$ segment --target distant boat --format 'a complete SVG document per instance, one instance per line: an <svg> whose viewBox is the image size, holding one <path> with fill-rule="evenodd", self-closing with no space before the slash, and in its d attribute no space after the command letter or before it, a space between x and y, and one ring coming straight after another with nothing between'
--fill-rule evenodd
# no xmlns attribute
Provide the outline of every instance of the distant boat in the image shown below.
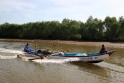
<svg viewBox="0 0 124 83"><path fill-rule="evenodd" d="M50 59L62 59L77 58L78 60L79 61L91 63L96 63L101 62L105 60L107 58L113 53L115 52L115 50L111 50L109 51L108 51L104 53L102 53L102 54L98 52L88 53L89 54L83 53L70 53L56 52L52 53L48 52L41 53L43 52L39 53L35 52L37 51L33 52L23 55L19 54L21 55L17 55L18 58L27 59L28 60L43 59L45 58Z"/></svg>

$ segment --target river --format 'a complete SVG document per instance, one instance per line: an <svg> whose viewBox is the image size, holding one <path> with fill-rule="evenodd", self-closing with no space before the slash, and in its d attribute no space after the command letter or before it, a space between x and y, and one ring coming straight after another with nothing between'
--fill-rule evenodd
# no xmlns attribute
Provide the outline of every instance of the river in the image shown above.
<svg viewBox="0 0 124 83"><path fill-rule="evenodd" d="M17 40L19 41L12 39L14 40L0 40L0 83L124 83L124 48L115 48L109 47L106 49L110 50L114 50L118 51L114 53L109 58L102 62L98 63L86 63L80 62L72 59L58 60L54 59L46 60L48 59L40 60L40 59L32 61L27 61L17 58L17 55L23 53L23 49L27 42L30 46L33 49L49 49L55 51L59 50L60 51L64 51L68 50L71 52L77 53L81 52L80 53L86 52L84 53L95 52L96 52L100 50L100 46L95 46L68 44L65 43L61 44L57 41L50 41L40 40L37 42L36 42L33 40Z"/></svg>

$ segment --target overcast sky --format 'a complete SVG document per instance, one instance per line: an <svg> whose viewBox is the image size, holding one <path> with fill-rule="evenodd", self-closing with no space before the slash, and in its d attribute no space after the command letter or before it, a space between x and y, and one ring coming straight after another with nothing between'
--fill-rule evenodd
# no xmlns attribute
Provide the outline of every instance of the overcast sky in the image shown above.
<svg viewBox="0 0 124 83"><path fill-rule="evenodd" d="M93 16L93 18L97 18L103 20L104 20L106 16L115 17L118 19L120 16L124 16L124 0L0 0L0 24L2 24L6 22L11 23L21 24L30 22L53 21L57 21L61 22L64 18L66 18L79 21L86 22L89 16Z"/></svg>

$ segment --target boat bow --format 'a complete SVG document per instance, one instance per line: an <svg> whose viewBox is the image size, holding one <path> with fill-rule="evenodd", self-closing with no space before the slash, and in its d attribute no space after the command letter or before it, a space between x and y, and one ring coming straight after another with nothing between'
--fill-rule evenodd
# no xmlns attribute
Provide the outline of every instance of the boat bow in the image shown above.
<svg viewBox="0 0 124 83"><path fill-rule="evenodd" d="M110 55L108 56L113 55L111 54L117 51L115 50L110 50L112 51L109 51L106 53Z"/></svg>

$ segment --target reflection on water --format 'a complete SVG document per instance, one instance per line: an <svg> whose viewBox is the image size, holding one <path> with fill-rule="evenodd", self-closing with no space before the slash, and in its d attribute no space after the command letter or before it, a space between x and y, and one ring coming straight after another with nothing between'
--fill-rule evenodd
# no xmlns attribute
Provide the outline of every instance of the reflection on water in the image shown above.
<svg viewBox="0 0 124 83"><path fill-rule="evenodd" d="M88 63L87 64L82 62L71 62L71 64L76 65L79 69L80 70L90 73L92 75L96 76L95 80L97 78L99 78L99 81L101 81L101 83L104 82L102 83L111 82L109 79L108 71L102 67L98 65L94 64Z"/></svg>
<svg viewBox="0 0 124 83"><path fill-rule="evenodd" d="M124 61L124 52L123 51L124 49L119 49L121 48L116 49L117 52L113 53L115 54L111 56L112 57L105 60L110 63L119 65L120 66L124 67L124 63L123 65Z"/></svg>
<svg viewBox="0 0 124 83"><path fill-rule="evenodd" d="M107 73L106 70L103 67L100 66L95 64L88 63L87 64L82 62L71 62L71 64L75 65L79 67L79 69L84 71L89 72L93 74L95 74L103 77L107 77ZM102 73L99 73L102 72ZM103 74L104 73L104 74Z"/></svg>
<svg viewBox="0 0 124 83"><path fill-rule="evenodd" d="M117 50L117 52L103 62L99 63L94 63L96 64L91 63L87 63L79 62L78 59L68 59L58 60L52 59L50 60L46 59L42 60L26 61L16 58L16 55L24 53L22 52L23 48L27 42L22 41L18 42L14 41L1 41L0 44L0 83L124 83L124 67L123 62L124 64L123 48L117 48L111 49L113 48L109 48L107 49ZM80 53L87 52L85 53L97 51L100 49L99 47L75 45L61 44L58 45L55 40L54 42L45 41L43 42L39 42L37 43L38 47L38 49L48 49L56 51L57 50L65 50L69 49L71 53L72 52L78 53L79 51ZM31 48L35 49L35 45L34 41L28 41L30 45Z"/></svg>

